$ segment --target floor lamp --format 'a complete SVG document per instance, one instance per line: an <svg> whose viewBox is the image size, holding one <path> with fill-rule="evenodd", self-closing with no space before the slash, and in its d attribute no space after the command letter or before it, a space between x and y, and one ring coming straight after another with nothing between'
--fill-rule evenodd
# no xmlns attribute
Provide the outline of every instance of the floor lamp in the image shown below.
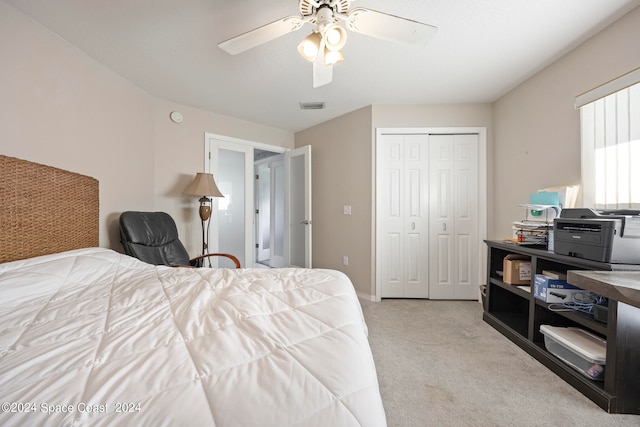
<svg viewBox="0 0 640 427"><path fill-rule="evenodd" d="M197 173L192 183L188 186L184 192L184 194L200 197L199 202L200 202L199 213L202 225L202 255L206 255L208 251L208 236L209 226L211 219L211 201L210 197L224 197L224 196L217 187L212 174L206 173ZM211 266L211 262L209 257L209 266Z"/></svg>

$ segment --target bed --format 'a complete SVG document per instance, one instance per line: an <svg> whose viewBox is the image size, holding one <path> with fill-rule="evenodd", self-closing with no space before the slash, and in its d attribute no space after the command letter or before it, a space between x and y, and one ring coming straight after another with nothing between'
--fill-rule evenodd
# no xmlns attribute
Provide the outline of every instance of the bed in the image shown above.
<svg viewBox="0 0 640 427"><path fill-rule="evenodd" d="M27 224L5 219L22 209L6 208L6 201L19 206L20 182L50 173L52 168L0 155L0 209L2 229L0 275L0 426L68 425L313 426L385 426L386 421L364 319L351 282L342 272L322 269L196 269L153 266L112 250L97 247L97 213L88 205L91 229L78 235L76 244L62 243L63 251L37 240L32 250L23 248L19 237L29 233ZM81 175L55 169L56 174L72 174L61 186L77 188L76 179L88 182L97 198L97 182ZM77 227L88 199L85 195L76 202L72 219ZM39 171L28 174L13 172L17 164Z"/></svg>

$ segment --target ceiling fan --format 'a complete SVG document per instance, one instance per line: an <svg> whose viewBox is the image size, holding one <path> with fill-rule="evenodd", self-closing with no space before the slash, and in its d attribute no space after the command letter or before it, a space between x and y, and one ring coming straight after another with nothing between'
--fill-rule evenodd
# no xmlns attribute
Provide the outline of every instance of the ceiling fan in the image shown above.
<svg viewBox="0 0 640 427"><path fill-rule="evenodd" d="M316 27L298 46L298 50L302 57L313 63L313 88L332 82L332 66L345 58L341 51L346 42L347 32L339 25L342 21L350 31L385 40L424 46L438 29L434 26L364 8L350 8L350 3L356 0L299 0L300 16L289 16L219 43L219 47L229 53L235 55L299 29L307 22Z"/></svg>

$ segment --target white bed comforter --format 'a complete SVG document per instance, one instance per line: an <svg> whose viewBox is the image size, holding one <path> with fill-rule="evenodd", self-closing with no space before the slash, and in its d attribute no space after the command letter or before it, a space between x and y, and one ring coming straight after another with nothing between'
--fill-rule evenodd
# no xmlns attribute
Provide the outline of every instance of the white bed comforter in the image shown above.
<svg viewBox="0 0 640 427"><path fill-rule="evenodd" d="M91 248L0 264L0 426L68 425L203 426L384 426L386 422L362 311L350 281L344 274L333 270L277 269L199 269L156 267L107 249Z"/></svg>

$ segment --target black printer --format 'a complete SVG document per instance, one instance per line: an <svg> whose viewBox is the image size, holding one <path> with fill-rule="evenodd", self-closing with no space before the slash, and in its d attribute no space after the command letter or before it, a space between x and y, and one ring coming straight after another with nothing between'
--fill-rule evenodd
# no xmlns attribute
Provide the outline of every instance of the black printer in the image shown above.
<svg viewBox="0 0 640 427"><path fill-rule="evenodd" d="M596 261L615 264L640 264L640 210L597 210L585 208L568 208L561 210L559 217L554 219L554 253Z"/></svg>

